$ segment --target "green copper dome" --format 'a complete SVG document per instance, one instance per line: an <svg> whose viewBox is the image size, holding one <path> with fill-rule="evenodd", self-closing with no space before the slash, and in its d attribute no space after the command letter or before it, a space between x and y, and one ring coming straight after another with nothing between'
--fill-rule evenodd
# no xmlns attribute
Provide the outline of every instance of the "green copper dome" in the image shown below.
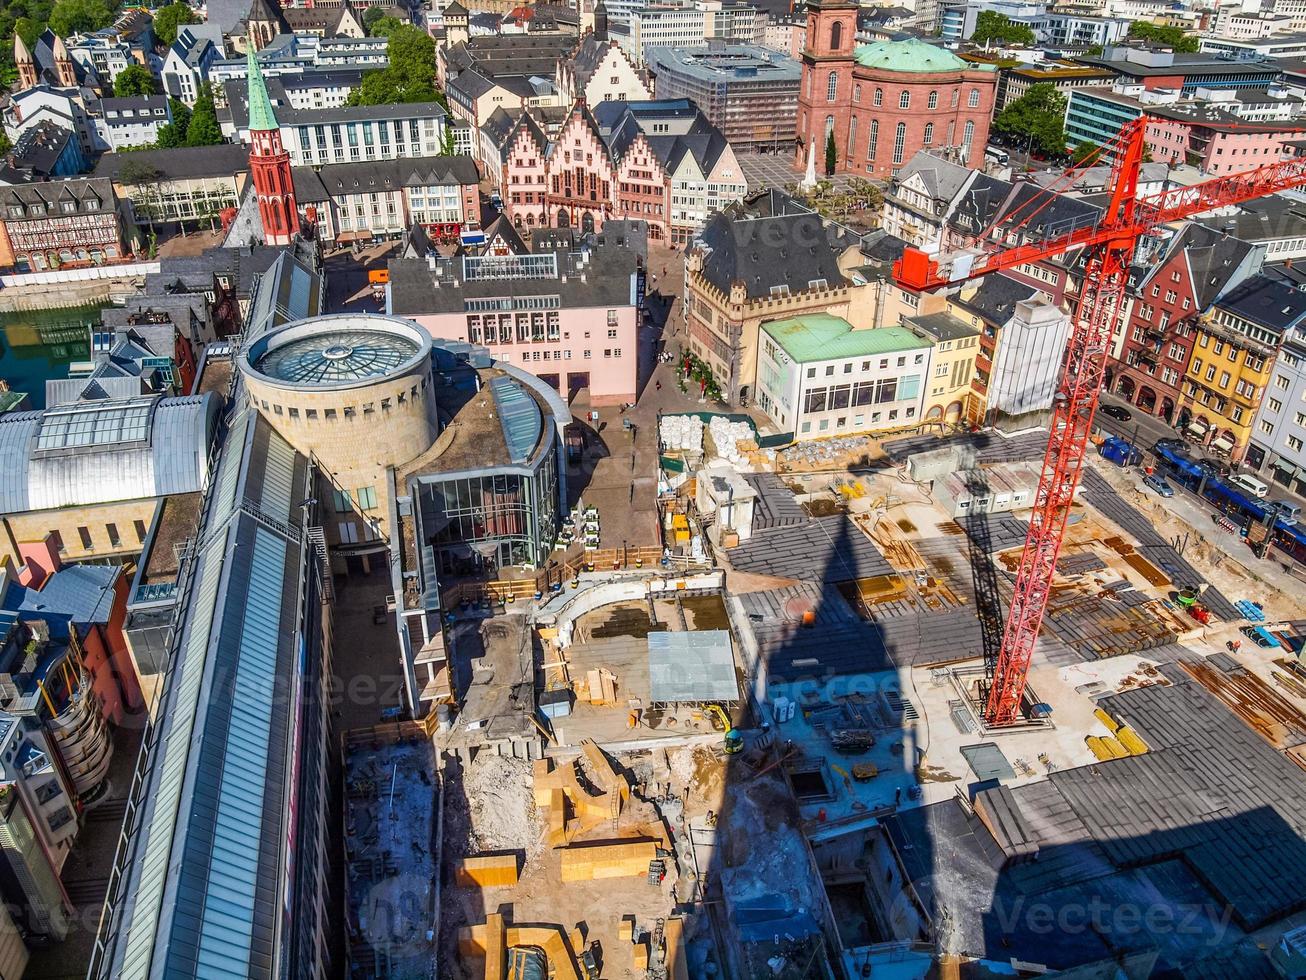
<svg viewBox="0 0 1306 980"><path fill-rule="evenodd" d="M881 41L859 46L855 49L855 59L858 64L865 67L907 73L927 73L991 68L991 66L971 64L944 49L917 39L899 41Z"/></svg>

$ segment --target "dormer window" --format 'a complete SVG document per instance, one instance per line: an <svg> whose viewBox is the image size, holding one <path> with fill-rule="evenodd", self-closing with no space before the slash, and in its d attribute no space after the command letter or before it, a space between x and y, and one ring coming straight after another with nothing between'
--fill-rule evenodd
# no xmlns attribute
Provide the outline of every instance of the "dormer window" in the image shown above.
<svg viewBox="0 0 1306 980"><path fill-rule="evenodd" d="M66 213L75 213L77 209L76 201L65 201L63 204L63 211Z"/></svg>

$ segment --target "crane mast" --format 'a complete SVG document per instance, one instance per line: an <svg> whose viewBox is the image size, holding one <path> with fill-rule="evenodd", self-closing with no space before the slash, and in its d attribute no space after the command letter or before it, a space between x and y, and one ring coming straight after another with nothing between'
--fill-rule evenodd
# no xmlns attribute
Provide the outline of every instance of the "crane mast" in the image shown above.
<svg viewBox="0 0 1306 980"><path fill-rule="evenodd" d="M1111 198L1099 222L1050 236L1001 248L1002 242L983 241L952 255L935 257L911 247L894 266L894 278L907 289L930 290L1083 248L1084 276L1053 402L1048 444L1004 630L988 690L982 693L986 725L1000 728L1020 721L1029 668L1046 608L1073 498L1082 472L1112 336L1128 283L1128 274L1137 241L1160 224L1306 183L1306 159L1285 161L1146 198L1137 196L1147 116L1125 123L1117 137L1098 152L1112 159Z"/></svg>

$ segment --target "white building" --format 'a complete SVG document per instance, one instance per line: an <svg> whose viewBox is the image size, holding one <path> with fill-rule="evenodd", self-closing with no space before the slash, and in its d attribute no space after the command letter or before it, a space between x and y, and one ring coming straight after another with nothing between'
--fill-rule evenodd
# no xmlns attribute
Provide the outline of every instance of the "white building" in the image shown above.
<svg viewBox="0 0 1306 980"><path fill-rule="evenodd" d="M1050 410L1071 329L1070 317L1052 304L1036 296L1016 303L1014 315L1001 329L989 385L987 405L990 412L1014 416Z"/></svg>
<svg viewBox="0 0 1306 980"><path fill-rule="evenodd" d="M644 64L644 50L654 46L685 47L705 47L713 39L745 44L760 44L765 37L766 16L756 8L748 5L728 5L719 0L695 0L692 4L681 6L650 6L637 9L631 15L628 33L616 37L635 66Z"/></svg>
<svg viewBox="0 0 1306 980"><path fill-rule="evenodd" d="M931 370L932 342L904 326L856 330L843 318L820 312L761 324L756 385L756 403L783 431L792 431L799 440L915 427L921 418L925 384Z"/></svg>
<svg viewBox="0 0 1306 980"><path fill-rule="evenodd" d="M167 96L155 95L118 98L104 98L94 105L93 123L98 143L97 149L115 151L131 147L141 147L157 142L159 128L171 122Z"/></svg>
<svg viewBox="0 0 1306 980"><path fill-rule="evenodd" d="M1278 485L1298 493L1306 492L1306 337L1299 328L1286 333L1274 361L1271 377L1257 411L1246 461L1256 467Z"/></svg>
<svg viewBox="0 0 1306 980"><path fill-rule="evenodd" d="M137 64L130 45L122 40L96 35L75 36L67 45L68 53L73 60L93 72L104 90L111 91L117 76L130 65Z"/></svg>
<svg viewBox="0 0 1306 980"><path fill-rule="evenodd" d="M56 88L43 83L10 95L8 103L3 109L4 130L15 145L22 133L44 121L49 121L75 134L87 156L94 156L101 148L93 123L82 102L80 90L73 88Z"/></svg>
<svg viewBox="0 0 1306 980"><path fill-rule="evenodd" d="M189 106L193 106L198 96L201 84L208 80L211 67L224 56L223 39L218 28L205 25L188 25L179 29L177 38L165 57L161 73L164 92Z"/></svg>

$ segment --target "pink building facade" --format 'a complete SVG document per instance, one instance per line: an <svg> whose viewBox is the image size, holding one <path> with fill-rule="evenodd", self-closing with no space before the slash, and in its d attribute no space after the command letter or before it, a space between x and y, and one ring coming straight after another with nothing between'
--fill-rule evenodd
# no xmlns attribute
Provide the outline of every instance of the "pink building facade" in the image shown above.
<svg viewBox="0 0 1306 980"><path fill-rule="evenodd" d="M437 338L461 340L487 348L493 357L532 372L570 401L597 407L634 401L638 386L638 323L644 268L642 233L618 221L599 233L593 247L507 255L466 256L433 261L406 259L390 260L387 312L409 318Z"/></svg>
<svg viewBox="0 0 1306 980"><path fill-rule="evenodd" d="M593 117L583 102L577 103L562 126L548 156L546 206L550 226L579 228L583 231L599 231L613 210L613 176L615 167Z"/></svg>
<svg viewBox="0 0 1306 980"><path fill-rule="evenodd" d="M1237 128L1219 128L1166 119L1154 119L1148 122L1145 134L1146 144L1154 160L1174 165L1191 162L1208 176L1222 176L1245 172L1295 156L1295 149L1287 144L1302 140L1306 126L1293 123L1240 123Z"/></svg>

